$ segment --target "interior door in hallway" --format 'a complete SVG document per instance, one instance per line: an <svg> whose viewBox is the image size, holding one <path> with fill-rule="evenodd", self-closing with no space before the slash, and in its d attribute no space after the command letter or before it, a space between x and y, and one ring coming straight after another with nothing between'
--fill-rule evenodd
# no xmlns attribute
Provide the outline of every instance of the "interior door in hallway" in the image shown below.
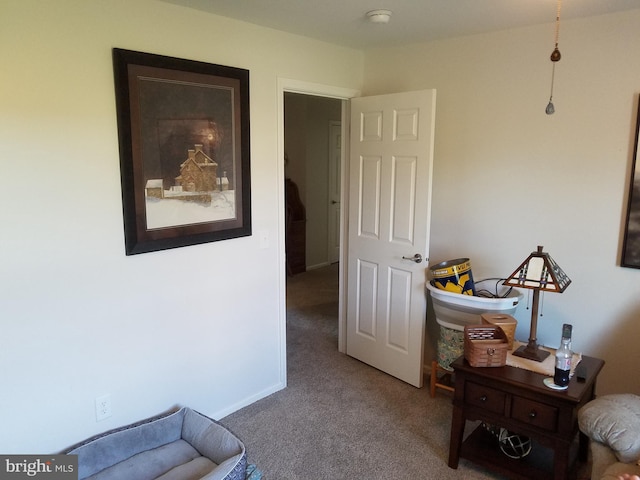
<svg viewBox="0 0 640 480"><path fill-rule="evenodd" d="M329 131L328 192L328 262L331 264L338 262L340 257L340 246L341 242L340 233L340 214L341 210L340 206L341 194L341 157L342 153L341 148L342 127L341 122L330 122Z"/></svg>
<svg viewBox="0 0 640 480"><path fill-rule="evenodd" d="M425 274L428 259L435 110L435 89L395 94L356 98L351 100L351 118L349 184L348 281L347 290L347 354L417 387L423 384L423 356L426 313Z"/></svg>

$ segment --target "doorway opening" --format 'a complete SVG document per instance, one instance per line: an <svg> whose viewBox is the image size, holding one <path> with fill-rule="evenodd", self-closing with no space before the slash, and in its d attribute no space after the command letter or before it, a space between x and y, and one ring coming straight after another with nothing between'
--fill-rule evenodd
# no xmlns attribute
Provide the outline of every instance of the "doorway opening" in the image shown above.
<svg viewBox="0 0 640 480"><path fill-rule="evenodd" d="M278 149L282 161L280 173L284 176L285 140L285 115L284 100L286 92L341 99L342 131L351 130L356 142L349 144L342 133L342 177L340 217L341 226L338 283L338 350L418 387L422 386L426 297L424 291L424 267L416 262L417 254L428 259L431 186L435 109L435 89L356 98L359 92L344 94L345 90L280 79L279 84L280 95ZM286 377L287 347L286 275L281 280L282 371ZM284 230L284 205L282 205L280 231ZM344 158L358 158L348 166ZM292 84L302 88L286 88ZM281 249L283 264L286 257ZM340 91L337 95L325 92Z"/></svg>
<svg viewBox="0 0 640 480"><path fill-rule="evenodd" d="M321 322L334 324L337 336L339 305L340 209L341 188L342 100L338 99L300 93L284 92L284 165L285 201L286 304L287 321L304 321L298 318L302 315L314 316Z"/></svg>
<svg viewBox="0 0 640 480"><path fill-rule="evenodd" d="M285 230L285 197L284 193L285 165L285 104L284 100L285 94L294 93L315 97L323 97L337 100L341 102L341 123L343 131L348 123L349 113L349 99L359 96L359 91L345 88L318 84L283 78L278 78L278 85L278 173L281 180L279 219L280 230L279 234L284 238ZM287 370L287 289L286 258L285 249L281 246L279 250L280 265L279 278L280 305L278 322L280 329L281 346L280 351L280 372L282 383L286 386ZM338 350L346 353L345 298L345 263L342 258L337 264L338 276ZM346 242L344 235L345 213L347 206L344 200L344 192L341 190L340 221L340 236L341 256L344 257ZM344 184L345 158L346 144L345 135L341 134L342 157L341 168L342 183Z"/></svg>
<svg viewBox="0 0 640 480"><path fill-rule="evenodd" d="M284 161L286 221L287 255L287 270L290 275L328 266L339 261L340 233L341 126L342 100L296 93L284 92Z"/></svg>

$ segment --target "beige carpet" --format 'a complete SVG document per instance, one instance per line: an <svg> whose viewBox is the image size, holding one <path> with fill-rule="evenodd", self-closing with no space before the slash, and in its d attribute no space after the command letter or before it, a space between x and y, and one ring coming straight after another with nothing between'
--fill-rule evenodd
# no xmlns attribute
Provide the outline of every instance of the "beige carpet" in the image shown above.
<svg viewBox="0 0 640 480"><path fill-rule="evenodd" d="M287 331L288 387L223 419L222 423L227 426L245 442L250 463L255 463L268 480L381 479L502 479L462 459L456 471L447 466L451 409L451 393L438 393L435 399L430 398L428 388L417 389L337 351L337 265L327 268L311 271L289 278L287 296Z"/></svg>

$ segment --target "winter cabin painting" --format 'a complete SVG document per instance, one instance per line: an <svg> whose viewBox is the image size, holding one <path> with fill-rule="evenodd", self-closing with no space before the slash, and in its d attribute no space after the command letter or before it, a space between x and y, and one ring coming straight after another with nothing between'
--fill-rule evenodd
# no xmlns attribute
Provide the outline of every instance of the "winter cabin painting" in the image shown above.
<svg viewBox="0 0 640 480"><path fill-rule="evenodd" d="M115 48L113 52L120 152L125 242L125 254L130 255L236 238L251 235L251 215L249 121L249 71L244 69Z"/></svg>
<svg viewBox="0 0 640 480"><path fill-rule="evenodd" d="M230 190L226 170L221 177L217 175L218 164L208 155L204 152L202 144L196 144L194 149L188 149L187 158L179 164L179 174L175 179L175 183L165 190L163 179L147 179L145 190L146 197L147 229L161 228L185 224L208 222L235 217L235 196L233 190Z"/></svg>

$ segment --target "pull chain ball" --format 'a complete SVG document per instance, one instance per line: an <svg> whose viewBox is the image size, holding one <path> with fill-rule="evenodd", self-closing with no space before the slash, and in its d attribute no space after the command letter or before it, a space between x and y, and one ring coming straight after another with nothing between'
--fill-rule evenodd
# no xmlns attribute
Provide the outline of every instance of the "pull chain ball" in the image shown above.
<svg viewBox="0 0 640 480"><path fill-rule="evenodd" d="M549 102L545 110L546 114L549 115L555 113L555 109L553 104L552 101L552 97L550 97Z"/></svg>

